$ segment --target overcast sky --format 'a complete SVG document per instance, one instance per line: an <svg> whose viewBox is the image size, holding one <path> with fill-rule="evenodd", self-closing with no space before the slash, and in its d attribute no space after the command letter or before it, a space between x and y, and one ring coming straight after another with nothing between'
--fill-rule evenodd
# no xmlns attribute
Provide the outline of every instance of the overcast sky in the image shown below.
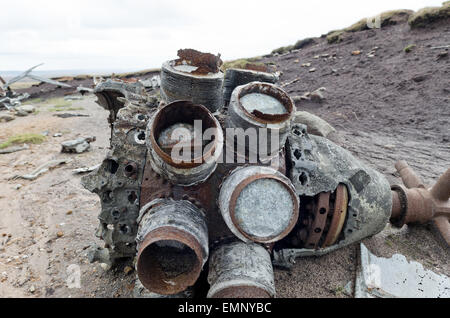
<svg viewBox="0 0 450 318"><path fill-rule="evenodd" d="M362 18L373 16L383 11L402 8L416 10L426 6L440 6L444 0L324 0L320 1L272 0L226 0L222 1L204 0L125 1L113 0L97 1L73 0L12 0L0 6L0 70L22 70L42 62L46 63L39 70L83 69L134 70L160 66L163 61L175 58L178 48L193 48L207 52L221 53L223 60L267 54L274 48L295 43L299 39L324 34L331 30L346 27Z"/></svg>

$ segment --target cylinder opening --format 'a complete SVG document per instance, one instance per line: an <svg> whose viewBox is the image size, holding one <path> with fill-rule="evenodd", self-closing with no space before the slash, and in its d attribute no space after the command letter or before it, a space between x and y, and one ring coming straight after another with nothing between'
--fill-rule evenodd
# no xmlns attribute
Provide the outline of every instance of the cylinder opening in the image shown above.
<svg viewBox="0 0 450 318"><path fill-rule="evenodd" d="M238 94L238 106L247 116L261 123L280 123L290 119L294 111L294 106L289 96L282 90L271 84L258 82L254 83L249 83L241 88Z"/></svg>
<svg viewBox="0 0 450 318"><path fill-rule="evenodd" d="M179 229L166 227L157 229L148 233L139 249L137 260L137 271L139 279L148 290L159 294L170 295L183 291L194 284L199 277L202 267L202 259L203 255L200 245L192 235Z"/></svg>
<svg viewBox="0 0 450 318"><path fill-rule="evenodd" d="M152 122L150 139L153 148L160 157L166 162L174 167L183 168L192 168L200 165L213 156L214 153L218 146L218 138L215 138L220 128L218 123L208 109L202 105L194 104L189 101L176 101L160 109ZM172 150L176 145L182 150L176 154L183 155L183 149L190 149L190 155L188 159L181 162L174 162L172 155ZM203 134L206 130L211 128L215 130L210 140L203 140ZM201 129L195 129L195 121L201 121ZM195 147L199 147L198 151ZM182 131L177 129L184 129Z"/></svg>
<svg viewBox="0 0 450 318"><path fill-rule="evenodd" d="M295 225L298 218L299 204L295 192L282 180L275 175L255 175L246 179L239 184L234 191L231 197L230 204L230 213L231 219L234 225L242 235L251 240L257 242L265 243L279 240L288 235Z"/></svg>

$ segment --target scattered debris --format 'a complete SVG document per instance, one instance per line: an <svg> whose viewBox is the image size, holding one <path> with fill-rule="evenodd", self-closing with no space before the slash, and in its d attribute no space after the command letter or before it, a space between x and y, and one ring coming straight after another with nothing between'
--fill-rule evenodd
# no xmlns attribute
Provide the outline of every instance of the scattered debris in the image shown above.
<svg viewBox="0 0 450 318"><path fill-rule="evenodd" d="M74 140L64 141L66 142L61 143L62 147L61 152L66 153L81 153L87 151L90 147L90 143L95 141L97 137L93 136L92 137L78 138Z"/></svg>
<svg viewBox="0 0 450 318"><path fill-rule="evenodd" d="M69 159L56 159L58 160L53 160L42 165L37 168L32 172L29 174L21 175L17 175L12 178L13 179L17 179L34 180L40 176L41 175L47 172L51 169L70 162L72 161Z"/></svg>
<svg viewBox="0 0 450 318"><path fill-rule="evenodd" d="M62 133L56 133L52 136L56 138L57 137L61 137L62 135Z"/></svg>
<svg viewBox="0 0 450 318"><path fill-rule="evenodd" d="M301 64L301 67L310 67L311 65L311 63L305 63Z"/></svg>
<svg viewBox="0 0 450 318"><path fill-rule="evenodd" d="M1 115L0 113L0 122L7 122L11 121L15 119L15 116L11 114L6 113L2 113Z"/></svg>
<svg viewBox="0 0 450 318"><path fill-rule="evenodd" d="M53 116L61 118L65 118L78 117L90 117L89 115L83 114L77 114L67 113L63 113L61 114L54 114Z"/></svg>
<svg viewBox="0 0 450 318"><path fill-rule="evenodd" d="M413 261L409 262L404 255L396 254L389 258L385 258L374 256L362 243L360 244L361 260L360 267L356 277L355 294L355 298L390 298L394 297L405 298L450 298L450 278L444 275L439 275L429 270L424 269L421 263Z"/></svg>
<svg viewBox="0 0 450 318"><path fill-rule="evenodd" d="M448 51L442 51L438 53L437 58L438 60L443 58L448 57Z"/></svg>
<svg viewBox="0 0 450 318"><path fill-rule="evenodd" d="M431 49L446 49L450 48L450 45L443 45L445 46L441 46L431 47Z"/></svg>
<svg viewBox="0 0 450 318"><path fill-rule="evenodd" d="M64 236L64 233L62 231L58 231L56 234L57 237L60 238Z"/></svg>
<svg viewBox="0 0 450 318"><path fill-rule="evenodd" d="M126 266L124 269L124 273L127 275L133 271L133 268L129 266Z"/></svg>
<svg viewBox="0 0 450 318"><path fill-rule="evenodd" d="M31 113L35 112L35 107L32 105L24 105L16 107L16 111L21 112Z"/></svg>
<svg viewBox="0 0 450 318"><path fill-rule="evenodd" d="M290 81L286 82L282 84L281 83L281 87L285 87L294 83L295 83L301 79L298 77Z"/></svg>
<svg viewBox="0 0 450 318"><path fill-rule="evenodd" d="M64 100L70 101L77 100L82 100L82 97L80 96L68 95L70 96L66 96L65 95Z"/></svg>
<svg viewBox="0 0 450 318"><path fill-rule="evenodd" d="M89 167L84 167L76 169L73 170L73 173L78 174L80 174L94 171L95 170L101 166L101 164L97 164L97 165Z"/></svg>
<svg viewBox="0 0 450 318"><path fill-rule="evenodd" d="M11 79L5 83L2 87L4 90L8 89L11 85L12 84L17 82L25 78L30 78L40 82L44 82L58 86L65 87L71 87L70 85L60 82L45 78L36 75L31 73L34 69L44 64L42 63L40 64L35 66L27 70L21 74Z"/></svg>
<svg viewBox="0 0 450 318"><path fill-rule="evenodd" d="M78 86L77 89L78 92L83 96L88 93L93 93L94 90L92 88L88 88L80 86Z"/></svg>
<svg viewBox="0 0 450 318"><path fill-rule="evenodd" d="M356 51L352 51L351 54L354 55L360 55L362 52L359 50L354 50Z"/></svg>
<svg viewBox="0 0 450 318"><path fill-rule="evenodd" d="M315 72L316 70L316 68L313 68L309 69L309 72Z"/></svg>

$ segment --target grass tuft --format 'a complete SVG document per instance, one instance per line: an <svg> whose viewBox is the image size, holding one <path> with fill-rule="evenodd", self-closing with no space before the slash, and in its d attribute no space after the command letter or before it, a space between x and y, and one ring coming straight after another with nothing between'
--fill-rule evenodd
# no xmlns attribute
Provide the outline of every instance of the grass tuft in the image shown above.
<svg viewBox="0 0 450 318"><path fill-rule="evenodd" d="M423 28L434 22L445 19L450 18L450 1L445 1L441 7L426 7L419 10L415 13L410 16L408 22L411 28Z"/></svg>
<svg viewBox="0 0 450 318"><path fill-rule="evenodd" d="M15 144L23 144L25 143L38 144L42 143L45 139L45 136L38 134L27 133L25 134L21 134L13 136L8 138L8 140L0 144L0 149L3 149Z"/></svg>

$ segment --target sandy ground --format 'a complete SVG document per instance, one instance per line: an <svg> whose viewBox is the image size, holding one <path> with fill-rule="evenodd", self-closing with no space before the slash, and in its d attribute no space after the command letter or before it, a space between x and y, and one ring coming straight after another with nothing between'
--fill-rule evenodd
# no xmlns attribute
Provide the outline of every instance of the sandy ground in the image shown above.
<svg viewBox="0 0 450 318"><path fill-rule="evenodd" d="M84 189L80 183L80 175L74 175L71 169L95 165L105 157L109 143L109 128L107 122L107 112L97 105L92 95L73 103L72 107L84 109L75 111L91 117L58 118L50 111L51 105L37 105L38 114L17 118L9 123L1 123L0 140L19 132L48 133L46 141L39 145L31 145L29 150L0 155L0 275L0 297L131 297L134 284L134 272L125 274L122 266L112 271L106 271L98 264L89 264L87 258L87 250L92 243L102 244L94 235L100 204L97 196ZM355 277L358 251L358 243L326 256L298 259L292 271L276 270L275 275L278 297L348 297L344 292L344 286ZM363 242L378 256L390 256L395 253L402 253L409 259L421 262L425 267L440 273L450 274L449 255L427 226L417 226L395 231L388 228L378 235ZM60 141L94 135L97 139L91 146L91 151L81 154L60 154ZM10 180L16 175L27 173L47 161L61 158L71 158L71 162L51 170L34 181ZM392 181L398 180L393 173L394 169L390 161L374 161L362 159L382 171L392 173L388 176ZM74 265L79 266L81 281L80 288L68 288ZM394 157L397 152L403 152L403 148L386 151L384 147L374 145L372 149ZM364 150L357 147L364 139L358 139L358 143L348 148L357 155ZM356 136L340 133L344 146ZM375 139L386 138L373 133L357 137ZM440 168L429 174L433 177L444 171ZM402 139L388 141L400 144L409 143ZM63 133L62 137L52 137L57 132ZM63 236L58 238L57 232L62 232ZM425 178L430 183L433 178ZM410 146L417 147L417 143Z"/></svg>
<svg viewBox="0 0 450 318"><path fill-rule="evenodd" d="M119 271L117 275L113 272L106 272L97 264L89 264L86 255L87 248L93 243L102 243L94 236L100 204L97 196L84 189L80 183L81 176L72 174L72 169L95 165L103 159L109 145L109 128L107 122L107 112L94 103L95 97L88 97L84 100L74 102L72 107L85 109L76 112L90 115L90 117L77 117L64 119L52 116L57 113L46 111L51 105L42 106L36 105L39 113L25 117L18 117L13 121L1 124L0 139L22 132L41 133L45 131L49 132L45 142L39 145L31 145L29 150L1 155L0 160L0 214L0 273L6 273L0 284L0 297L108 297L119 296L130 290L131 276L126 277ZM28 173L46 161L70 157L71 162L51 170L34 181L20 180L8 180L16 175ZM93 135L98 139L91 145L91 151L81 154L60 154L62 141ZM67 288L67 281L73 274L71 264L79 265L81 273L81 288ZM52 137L57 132L62 133L62 137ZM57 232L63 232L62 238L57 236ZM15 188L20 184L20 189Z"/></svg>

